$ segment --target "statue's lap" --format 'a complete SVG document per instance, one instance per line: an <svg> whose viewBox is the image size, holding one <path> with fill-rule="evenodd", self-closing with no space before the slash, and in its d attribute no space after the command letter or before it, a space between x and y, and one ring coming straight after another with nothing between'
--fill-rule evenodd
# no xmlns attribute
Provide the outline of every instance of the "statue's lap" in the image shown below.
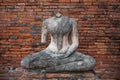
<svg viewBox="0 0 120 80"><path fill-rule="evenodd" d="M87 70L92 69L95 65L95 61L91 56L85 55L79 52L75 52L70 56L66 58L61 54L55 54L51 52L44 50L41 51L36 53L34 53L32 54L27 56L22 60L21 65L25 68L35 69L39 69L43 70L41 69L51 68L52 71L54 69L52 68L57 68L58 65L58 68L60 68L62 68L60 69L56 69L57 70L59 71L60 70L65 66L67 68L67 67L69 68L70 65L71 67L70 71L71 70L72 70L74 71L79 69L80 71L85 69ZM68 68L67 71L69 71L69 70ZM60 56L55 56L58 55ZM63 72L64 71L65 71L64 69Z"/></svg>

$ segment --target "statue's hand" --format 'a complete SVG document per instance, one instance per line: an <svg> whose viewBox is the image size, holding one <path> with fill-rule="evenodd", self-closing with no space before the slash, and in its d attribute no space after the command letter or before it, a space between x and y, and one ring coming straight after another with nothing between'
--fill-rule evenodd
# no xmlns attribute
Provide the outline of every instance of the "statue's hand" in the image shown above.
<svg viewBox="0 0 120 80"><path fill-rule="evenodd" d="M64 57L68 57L71 56L72 53L68 51L66 52Z"/></svg>

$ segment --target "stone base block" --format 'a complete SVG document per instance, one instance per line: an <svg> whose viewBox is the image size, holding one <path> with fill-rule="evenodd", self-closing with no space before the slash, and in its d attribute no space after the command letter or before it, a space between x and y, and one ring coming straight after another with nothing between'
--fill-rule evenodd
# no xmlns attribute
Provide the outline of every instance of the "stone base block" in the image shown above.
<svg viewBox="0 0 120 80"><path fill-rule="evenodd" d="M20 78L19 76L18 80L94 80L95 78L94 74L90 72L82 73L83 72L79 73L46 73L42 74L28 73L24 73Z"/></svg>

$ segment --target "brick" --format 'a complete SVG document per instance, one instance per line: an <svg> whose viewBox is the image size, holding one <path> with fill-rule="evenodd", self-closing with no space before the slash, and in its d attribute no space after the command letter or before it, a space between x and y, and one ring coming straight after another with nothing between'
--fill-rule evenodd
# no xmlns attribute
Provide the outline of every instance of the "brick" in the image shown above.
<svg viewBox="0 0 120 80"><path fill-rule="evenodd" d="M25 6L27 4L23 3L18 3L18 6Z"/></svg>
<svg viewBox="0 0 120 80"><path fill-rule="evenodd" d="M41 9L35 9L34 11L38 12L43 10Z"/></svg>
<svg viewBox="0 0 120 80"><path fill-rule="evenodd" d="M71 0L71 2L79 2L79 0Z"/></svg>
<svg viewBox="0 0 120 80"><path fill-rule="evenodd" d="M59 2L70 2L70 0L59 0Z"/></svg>
<svg viewBox="0 0 120 80"><path fill-rule="evenodd" d="M1 3L3 1L1 0L0 0Z"/></svg>
<svg viewBox="0 0 120 80"><path fill-rule="evenodd" d="M17 4L15 3L0 3L1 6L15 6Z"/></svg>
<svg viewBox="0 0 120 80"><path fill-rule="evenodd" d="M29 2L36 2L36 0L29 0Z"/></svg>

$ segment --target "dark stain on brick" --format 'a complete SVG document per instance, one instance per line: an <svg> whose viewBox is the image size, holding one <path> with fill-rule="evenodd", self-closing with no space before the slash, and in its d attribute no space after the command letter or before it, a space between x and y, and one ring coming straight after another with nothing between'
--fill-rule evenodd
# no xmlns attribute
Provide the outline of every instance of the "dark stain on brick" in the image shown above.
<svg viewBox="0 0 120 80"><path fill-rule="evenodd" d="M116 9L120 6L117 5L114 5L113 4L112 9Z"/></svg>
<svg viewBox="0 0 120 80"><path fill-rule="evenodd" d="M111 40L120 40L120 37L118 36L113 36L109 37Z"/></svg>
<svg viewBox="0 0 120 80"><path fill-rule="evenodd" d="M116 12L120 13L120 8L116 9L115 8L115 12Z"/></svg>
<svg viewBox="0 0 120 80"><path fill-rule="evenodd" d="M96 31L97 29L93 27L91 27L90 30Z"/></svg>
<svg viewBox="0 0 120 80"><path fill-rule="evenodd" d="M16 18L13 20L18 21L19 21L19 18Z"/></svg>
<svg viewBox="0 0 120 80"><path fill-rule="evenodd" d="M116 27L120 27L120 20L118 19L111 19L110 21L113 26Z"/></svg>
<svg viewBox="0 0 120 80"><path fill-rule="evenodd" d="M113 5L112 8L115 12L120 12L120 8L119 5Z"/></svg>
<svg viewBox="0 0 120 80"><path fill-rule="evenodd" d="M16 25L16 23L11 23L10 25L11 27L15 27Z"/></svg>
<svg viewBox="0 0 120 80"><path fill-rule="evenodd" d="M82 20L85 21L88 19L88 15L87 14L83 16Z"/></svg>
<svg viewBox="0 0 120 80"><path fill-rule="evenodd" d="M15 7L13 6L6 6L7 9L15 9Z"/></svg>
<svg viewBox="0 0 120 80"><path fill-rule="evenodd" d="M98 8L105 9L107 9L109 4L106 2L101 2L99 3L98 4Z"/></svg>
<svg viewBox="0 0 120 80"><path fill-rule="evenodd" d="M30 25L33 26L31 28L32 30L36 30L37 25L35 24Z"/></svg>
<svg viewBox="0 0 120 80"><path fill-rule="evenodd" d="M15 43L14 46L17 46L22 47L22 45L25 45L20 43Z"/></svg>
<svg viewBox="0 0 120 80"><path fill-rule="evenodd" d="M35 21L42 21L42 19L40 18L35 18Z"/></svg>
<svg viewBox="0 0 120 80"><path fill-rule="evenodd" d="M120 34L120 31L119 30L115 31L110 30L112 31L107 31L106 29L105 33L110 34Z"/></svg>
<svg viewBox="0 0 120 80"><path fill-rule="evenodd" d="M59 2L59 0L51 0L54 2Z"/></svg>
<svg viewBox="0 0 120 80"><path fill-rule="evenodd" d="M9 37L11 38L9 39L17 39L18 37L13 35Z"/></svg>
<svg viewBox="0 0 120 80"><path fill-rule="evenodd" d="M35 31L31 31L31 33L33 36L36 35L41 34L41 30L33 30Z"/></svg>
<svg viewBox="0 0 120 80"><path fill-rule="evenodd" d="M29 31L22 29L24 30L19 30L20 33L27 33Z"/></svg>
<svg viewBox="0 0 120 80"><path fill-rule="evenodd" d="M19 24L18 25L18 26L23 27L27 26L27 24L25 23L21 23Z"/></svg>
<svg viewBox="0 0 120 80"><path fill-rule="evenodd" d="M6 45L6 48L11 48L13 46L9 45Z"/></svg>

